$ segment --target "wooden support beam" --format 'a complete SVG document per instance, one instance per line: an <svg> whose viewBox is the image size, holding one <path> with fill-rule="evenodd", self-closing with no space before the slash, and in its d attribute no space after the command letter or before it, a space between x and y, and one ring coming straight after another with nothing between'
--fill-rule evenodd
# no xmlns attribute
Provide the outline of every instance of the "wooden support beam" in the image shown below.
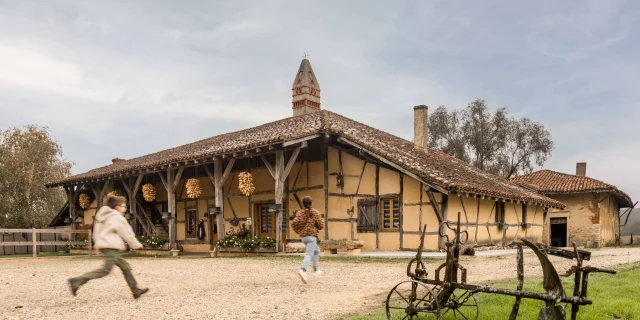
<svg viewBox="0 0 640 320"><path fill-rule="evenodd" d="M184 170L184 167L180 167L177 171L172 185L172 189L175 191L176 190L178 186L182 175Z"/></svg>
<svg viewBox="0 0 640 320"><path fill-rule="evenodd" d="M274 168L269 162L264 155L260 155L261 160L262 160L266 167L269 172L274 179L276 178L276 173Z"/></svg>
<svg viewBox="0 0 640 320"><path fill-rule="evenodd" d="M360 174L358 183L357 188L355 193L357 194L359 191L359 190L362 180L367 164L367 161L365 160Z"/></svg>
<svg viewBox="0 0 640 320"><path fill-rule="evenodd" d="M275 173L274 177L275 181L275 204L282 206L283 203L284 180L285 166L284 151L276 151L276 158ZM282 207L281 207L276 214L276 244L279 253L282 249L281 247L282 241Z"/></svg>
<svg viewBox="0 0 640 320"><path fill-rule="evenodd" d="M345 138L341 137L338 140L339 142L347 144L364 151L371 155L373 157L379 160L392 167L398 171L402 172L418 181L419 181L443 194L449 194L446 190L436 186L428 183L424 181L412 173L399 166L383 157L379 156L374 153L368 151L364 148L353 142Z"/></svg>
<svg viewBox="0 0 640 320"><path fill-rule="evenodd" d="M399 202L399 234L400 240L399 238L400 248L401 250L403 247L404 229L403 224L404 220L403 215L403 208L404 206L402 205L403 201L404 181L404 174L400 173L400 190L398 198Z"/></svg>
<svg viewBox="0 0 640 320"><path fill-rule="evenodd" d="M161 172L158 172L158 174L160 177L162 183L166 190L169 191L170 188L166 178L165 177L165 173Z"/></svg>
<svg viewBox="0 0 640 320"><path fill-rule="evenodd" d="M305 143L310 140L320 137L319 133L314 135L312 135L302 138L293 140L285 142L282 143L282 146L285 147L293 145L300 143Z"/></svg>
<svg viewBox="0 0 640 320"><path fill-rule="evenodd" d="M328 223L329 209L328 198L329 200L328 173L328 144L326 141L323 145L323 174L324 178L323 182L324 188L324 193L325 207L324 209L325 213L324 218L325 228L324 226L325 239L329 239L329 227ZM325 134L325 141L328 136L329 135Z"/></svg>
<svg viewBox="0 0 640 320"><path fill-rule="evenodd" d="M282 177L286 178L289 174L300 152L301 148L296 148L293 152L293 153L286 166L282 174Z"/></svg>

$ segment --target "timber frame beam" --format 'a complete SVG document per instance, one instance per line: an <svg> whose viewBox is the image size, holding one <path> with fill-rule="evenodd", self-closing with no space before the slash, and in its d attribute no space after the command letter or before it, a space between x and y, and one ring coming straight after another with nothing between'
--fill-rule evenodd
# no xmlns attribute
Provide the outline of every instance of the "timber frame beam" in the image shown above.
<svg viewBox="0 0 640 320"><path fill-rule="evenodd" d="M225 234L224 215L224 185L230 172L231 172L236 160L235 158L231 158L228 162L224 170L222 169L223 165L222 158L214 158L214 173L211 172L207 165L204 165L205 171L214 188L215 196L215 206L220 208L220 213L215 216L217 228L217 235L218 239L223 239Z"/></svg>
<svg viewBox="0 0 640 320"><path fill-rule="evenodd" d="M276 151L276 162L274 167L263 155L260 156L275 182L275 204L281 206L276 214L276 242L278 251L284 251L282 240L283 211L282 208L284 192L284 185L291 170L302 148L306 148L308 145L306 141L303 141L293 152L293 153L285 165L285 158L284 151Z"/></svg>
<svg viewBox="0 0 640 320"><path fill-rule="evenodd" d="M368 154L372 157L394 168L394 169L403 173L439 192L445 194L449 194L446 190L428 183L424 181L418 177L414 174L388 160L383 157L377 155L367 150L356 143L340 136L337 140L338 142L348 144L362 152L364 152Z"/></svg>

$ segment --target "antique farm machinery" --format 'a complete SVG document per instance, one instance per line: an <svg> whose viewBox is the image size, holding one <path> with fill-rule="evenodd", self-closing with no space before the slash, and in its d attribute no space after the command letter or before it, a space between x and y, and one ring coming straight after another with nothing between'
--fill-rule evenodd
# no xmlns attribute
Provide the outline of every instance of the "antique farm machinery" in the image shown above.
<svg viewBox="0 0 640 320"><path fill-rule="evenodd" d="M458 212L458 220L454 229L447 220L440 225L454 232L453 240L449 238L444 228L440 228L439 236L446 239L446 261L436 269L434 277L430 280L422 259L426 224L423 229L417 254L407 265L407 276L412 279L397 284L389 293L386 302L387 319L439 319L443 317L458 319L477 319L480 310L476 293L487 293L514 296L515 300L509 319L516 320L522 298L545 301L545 306L540 310L538 320L566 320L565 304L571 304L571 319L575 320L580 306L588 305L593 302L587 299L589 273L602 272L615 275L616 271L600 269L582 265L583 261L590 259L590 252L577 249L574 242L572 250L537 245L522 238L522 243L517 243L517 274L518 284L515 290L495 288L487 286L467 284L467 271L459 262L461 247L468 239L468 231L461 231L460 214ZM524 276L523 253L523 244L531 248L541 263L543 274L543 287L546 292L532 292L523 290ZM576 259L576 263L564 276L575 275L575 286L572 296L566 296L560 277L546 254L558 256L569 259ZM444 268L444 277L441 279L441 272Z"/></svg>

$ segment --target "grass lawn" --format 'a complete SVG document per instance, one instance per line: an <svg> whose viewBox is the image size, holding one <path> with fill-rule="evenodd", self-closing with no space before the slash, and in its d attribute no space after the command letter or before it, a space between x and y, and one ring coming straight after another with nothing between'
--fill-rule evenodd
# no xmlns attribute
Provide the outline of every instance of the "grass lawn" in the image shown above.
<svg viewBox="0 0 640 320"><path fill-rule="evenodd" d="M618 275L598 274L589 275L588 299L593 301L592 305L582 306L578 315L578 319L585 320L620 319L640 319L640 263L617 267ZM492 294L478 293L478 297L480 308L480 315L477 319L507 319L510 314L515 298L511 297ZM544 303L536 300L522 299L518 319L537 319L538 314ZM386 319L386 314L384 308L368 313L364 313L347 317L348 320L366 320ZM542 278L529 278L525 277L525 290L542 292ZM485 284L498 288L516 289L517 279L497 282L489 282ZM573 276L562 278L565 291L569 296L573 291ZM450 312L440 319L456 319ZM570 319L571 311L570 304L566 307L567 319ZM402 319L403 313L393 318Z"/></svg>

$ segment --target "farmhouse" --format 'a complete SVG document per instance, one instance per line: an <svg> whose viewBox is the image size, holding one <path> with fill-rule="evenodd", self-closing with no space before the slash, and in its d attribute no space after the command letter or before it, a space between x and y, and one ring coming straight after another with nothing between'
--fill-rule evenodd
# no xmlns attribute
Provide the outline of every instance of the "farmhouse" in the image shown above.
<svg viewBox="0 0 640 320"><path fill-rule="evenodd" d="M545 222L544 241L550 245L565 247L575 241L578 246L595 247L619 244L620 238L620 208L628 208L632 206L631 198L624 192L614 186L586 176L586 163L577 163L575 175L561 173L548 170L542 170L533 173L512 178L512 182L528 187L565 204L565 209L554 208L550 210Z"/></svg>
<svg viewBox="0 0 640 320"><path fill-rule="evenodd" d="M172 247L187 251L208 251L230 230L246 225L255 236L276 238L278 250L283 250L285 243L299 241L299 237L291 230L289 217L301 206L300 199L307 195L314 198L314 207L324 214L325 226L321 239L358 239L364 242L363 250L409 250L418 248L421 226L427 225L426 249L436 250L444 245L438 235L441 221L456 220L459 212L469 235L469 244L501 244L523 236L536 242L541 240L547 211L551 208L563 209L562 203L473 167L437 150L428 149L428 107L423 105L414 107L414 141L411 142L321 108L320 86L308 59L301 62L292 87L292 117L240 131L223 134L185 145L128 160L114 159L110 165L49 183L48 187L64 187L68 195L70 221L73 227L79 224L91 225L96 208L101 206L106 193L115 191L129 198L132 223L140 234L168 233ZM204 221L206 237L197 238L197 226L200 220Z"/></svg>

